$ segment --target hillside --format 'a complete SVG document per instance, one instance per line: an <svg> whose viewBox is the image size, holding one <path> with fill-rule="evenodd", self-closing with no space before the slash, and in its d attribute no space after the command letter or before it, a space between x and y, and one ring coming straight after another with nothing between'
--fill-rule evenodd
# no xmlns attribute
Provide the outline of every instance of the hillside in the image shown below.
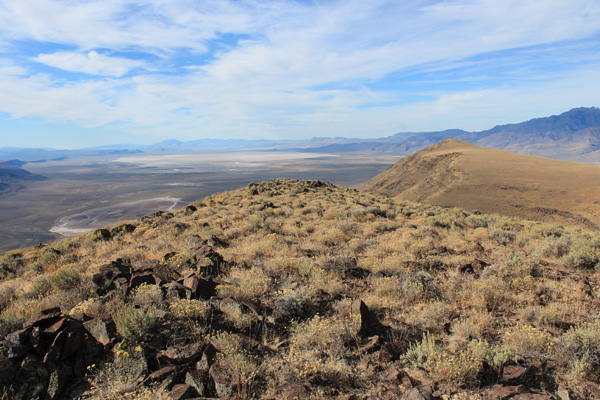
<svg viewBox="0 0 600 400"><path fill-rule="evenodd" d="M163 212L46 245L9 252L0 259L0 339L0 399L186 399L196 397L279 399L431 399L458 400L509 399L519 400L594 399L600 395L600 235L586 231L407 202L316 181L275 180L207 197L177 211Z"/></svg>
<svg viewBox="0 0 600 400"><path fill-rule="evenodd" d="M519 154L502 150L486 148L455 139L447 139L401 160L364 184L361 190L392 196L407 200L442 206L459 207L469 210L564 224L598 230L600 226L600 167Z"/></svg>
<svg viewBox="0 0 600 400"><path fill-rule="evenodd" d="M33 174L21 167L27 163L22 161L13 159L8 161L0 161L0 195L21 190L24 186L25 182L32 181L41 181L47 178L38 174Z"/></svg>

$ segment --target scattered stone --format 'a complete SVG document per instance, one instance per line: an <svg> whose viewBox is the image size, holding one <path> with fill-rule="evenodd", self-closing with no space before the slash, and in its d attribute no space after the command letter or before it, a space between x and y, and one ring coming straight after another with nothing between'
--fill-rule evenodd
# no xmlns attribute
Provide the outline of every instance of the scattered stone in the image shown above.
<svg viewBox="0 0 600 400"><path fill-rule="evenodd" d="M359 299L353 301L350 308L350 316L360 316L360 327L357 334L364 335L380 333L384 329L383 325L379 322L375 315L371 312L363 301Z"/></svg>
<svg viewBox="0 0 600 400"><path fill-rule="evenodd" d="M356 266L352 266L354 267L349 267L344 270L344 279L364 279L370 275L371 273L370 271L363 268Z"/></svg>
<svg viewBox="0 0 600 400"><path fill-rule="evenodd" d="M600 385L596 383L589 381L585 382L582 386L584 391L592 397L590 398L596 398L600 399Z"/></svg>
<svg viewBox="0 0 600 400"><path fill-rule="evenodd" d="M408 343L403 341L397 341L393 342L389 342L383 345L380 351L379 356L379 362L388 362L397 360L402 354L406 353L409 347Z"/></svg>
<svg viewBox="0 0 600 400"><path fill-rule="evenodd" d="M11 359L19 358L27 354L31 350L33 349L33 346L29 340L30 334L32 331L32 327L26 327L28 328L21 329L11 333L6 336L5 344L4 344L6 352L7 357Z"/></svg>
<svg viewBox="0 0 600 400"><path fill-rule="evenodd" d="M361 352L367 352L372 350L376 348L379 344L381 339L380 336L376 335L368 338L368 342L362 346L358 349Z"/></svg>
<svg viewBox="0 0 600 400"><path fill-rule="evenodd" d="M159 382L164 380L169 376L174 374L176 370L174 366L169 366L162 368L159 370L154 372L147 377L147 381L151 382Z"/></svg>
<svg viewBox="0 0 600 400"><path fill-rule="evenodd" d="M210 343L204 348L201 359L196 363L196 369L202 371L208 371L213 364L215 360L218 350Z"/></svg>
<svg viewBox="0 0 600 400"><path fill-rule="evenodd" d="M195 396L196 394L194 388L186 384L176 384L172 389L170 398L174 400L182 400L189 399Z"/></svg>
<svg viewBox="0 0 600 400"><path fill-rule="evenodd" d="M129 294L138 287L144 284L151 285L157 285L161 283L161 279L152 272L146 271L141 272L137 272L132 275L126 293Z"/></svg>
<svg viewBox="0 0 600 400"><path fill-rule="evenodd" d="M106 325L101 319L94 319L83 323L84 327L92 336L95 340L104 346L108 345L110 342L110 338L107 330Z"/></svg>
<svg viewBox="0 0 600 400"><path fill-rule="evenodd" d="M43 360L44 364L50 363L54 363L60 359L62 355L63 349L67 336L68 332L65 330L61 330L55 337L48 348Z"/></svg>
<svg viewBox="0 0 600 400"><path fill-rule="evenodd" d="M234 385L231 381L231 377L220 367L218 362L212 365L209 371L211 377L214 383L216 392L220 398L230 398L232 394L234 389Z"/></svg>
<svg viewBox="0 0 600 400"><path fill-rule="evenodd" d="M208 371L193 370L186 373L185 382L186 384L195 389L199 396L206 396L208 391L207 386L210 381L210 376Z"/></svg>
<svg viewBox="0 0 600 400"><path fill-rule="evenodd" d="M561 400L571 400L570 394L568 390L564 387L560 385L556 393L556 394L560 399Z"/></svg>
<svg viewBox="0 0 600 400"><path fill-rule="evenodd" d="M207 345L201 342L192 343L192 344L173 346L158 353L159 362L170 364L184 364L192 362L195 362L202 357L203 351Z"/></svg>
<svg viewBox="0 0 600 400"><path fill-rule="evenodd" d="M512 398L514 398L515 395L527 392L527 388L523 385L513 386L505 386L497 384L495 385L484 389L482 393L485 399L494 400L502 400Z"/></svg>
<svg viewBox="0 0 600 400"><path fill-rule="evenodd" d="M429 390L423 388L417 387L410 389L406 392L404 394L401 399L402 400L434 400L433 396Z"/></svg>
<svg viewBox="0 0 600 400"><path fill-rule="evenodd" d="M511 398L513 400L554 400L554 397L550 395L546 394L526 393L522 394L519 394Z"/></svg>
<svg viewBox="0 0 600 400"><path fill-rule="evenodd" d="M64 363L58 366L53 366L50 375L48 386L46 390L47 396L52 400L60 398L61 393L65 387L71 380L73 375L71 369L68 365Z"/></svg>
<svg viewBox="0 0 600 400"><path fill-rule="evenodd" d="M516 381L521 381L527 375L530 370L529 368L518 365L508 365L503 368L501 377L501 381L505 383L512 383Z"/></svg>

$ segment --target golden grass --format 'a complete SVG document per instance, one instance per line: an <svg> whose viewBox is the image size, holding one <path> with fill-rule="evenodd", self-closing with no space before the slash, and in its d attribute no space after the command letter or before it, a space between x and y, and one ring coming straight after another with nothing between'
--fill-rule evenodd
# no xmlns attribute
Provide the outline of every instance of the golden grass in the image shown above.
<svg viewBox="0 0 600 400"><path fill-rule="evenodd" d="M533 366L544 360L547 373L553 381L574 388L585 380L599 381L595 372L600 365L600 340L593 330L600 320L600 234L590 231L396 200L326 184L284 180L261 183L234 191L214 195L195 203L197 212L173 211L169 216L149 217L136 222L136 231L107 241L90 242L89 236L68 239L40 248L23 249L0 257L0 271L6 271L0 286L0 333L5 334L49 306L61 306L65 312L84 312L92 317L115 318L122 335L137 340L151 334L154 308L169 310L174 318L187 320L203 338L223 347L219 362L229 374L248 381L238 394L258 398L274 394L282 384L294 382L307 386L312 397L331 398L344 394L379 395L385 386L384 375L375 372L392 366L414 372L412 376L444 390L458 400L466 387L474 397L478 389L476 379L484 361L499 371L507 363L516 361ZM142 286L127 297L101 298L91 290L90 276L115 258L129 259L135 267L149 260L161 260L182 274L186 263L203 241L214 235L228 242L228 247L215 247L227 263L218 279L217 298L255 303L267 322L258 322L252 311L234 302L218 311L227 332L211 332L211 307L204 301L166 298L153 286ZM366 338L356 337L356 319L339 311L356 299L361 299L389 328L382 340L412 340L412 350L398 361L378 363L377 357L358 350ZM233 332L246 333L278 350L274 357L242 350ZM345 275L344 266L335 267L335 259L353 259L368 273L363 279ZM60 247L59 257L44 256L45 249ZM376 368L358 368L373 362ZM76 271L80 284L73 288ZM174 332L174 340L187 340ZM139 387L128 388L133 394Z"/></svg>

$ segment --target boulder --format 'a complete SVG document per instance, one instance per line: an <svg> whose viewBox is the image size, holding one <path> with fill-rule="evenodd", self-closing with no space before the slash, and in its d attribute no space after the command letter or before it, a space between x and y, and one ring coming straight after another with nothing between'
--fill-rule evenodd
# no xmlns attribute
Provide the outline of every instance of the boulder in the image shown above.
<svg viewBox="0 0 600 400"><path fill-rule="evenodd" d="M23 357L25 355L31 350L33 349L33 345L31 343L29 338L33 328L30 326L25 328L11 333L6 336L6 339L4 344L7 357L11 359Z"/></svg>
<svg viewBox="0 0 600 400"><path fill-rule="evenodd" d="M108 345L110 342L110 338L106 326L105 322L101 319L94 319L83 323L83 325L89 333L96 341L104 346Z"/></svg>
<svg viewBox="0 0 600 400"><path fill-rule="evenodd" d="M182 400L189 399L195 396L196 392L193 387L186 384L176 384L173 388L171 392L170 398L174 400Z"/></svg>
<svg viewBox="0 0 600 400"><path fill-rule="evenodd" d="M139 272L136 272L131 276L127 290L125 294L129 294L138 287L144 284L151 285L160 285L162 282L162 280L152 272L148 271L143 271Z"/></svg>
<svg viewBox="0 0 600 400"><path fill-rule="evenodd" d="M191 387L194 388L198 395L202 396L206 396L208 392L208 385L210 381L210 376L208 371L193 370L186 373L185 379L185 383Z"/></svg>
<svg viewBox="0 0 600 400"><path fill-rule="evenodd" d="M159 352L158 357L159 363L172 365L175 364L185 364L198 361L202 357L204 348L208 345L201 342L197 342L195 343L178 345L169 347L165 350Z"/></svg>
<svg viewBox="0 0 600 400"><path fill-rule="evenodd" d="M202 371L208 371L213 364L216 358L218 351L210 342L203 350L202 355L200 359L196 365L196 369Z"/></svg>
<svg viewBox="0 0 600 400"><path fill-rule="evenodd" d="M401 399L402 400L433 400L434 398L430 391L426 389L418 387L415 387L405 392Z"/></svg>
<svg viewBox="0 0 600 400"><path fill-rule="evenodd" d="M520 394L527 392L527 388L523 385L513 386L505 386L498 384L484 389L482 393L486 399L493 400L497 400L512 399L515 395Z"/></svg>
<svg viewBox="0 0 600 400"><path fill-rule="evenodd" d="M91 237L93 241L100 241L109 240L111 237L111 233L108 229L102 228L103 229L98 229L93 232L92 237Z"/></svg>
<svg viewBox="0 0 600 400"><path fill-rule="evenodd" d="M219 398L230 398L234 391L234 384L231 379L231 378L219 364L218 362L211 366L209 372L215 386L215 389Z"/></svg>
<svg viewBox="0 0 600 400"><path fill-rule="evenodd" d="M371 312L363 301L359 299L354 300L350 307L350 317L359 317L360 325L357 334L364 336L377 334L382 332L384 328L382 324L378 320L376 316Z"/></svg>

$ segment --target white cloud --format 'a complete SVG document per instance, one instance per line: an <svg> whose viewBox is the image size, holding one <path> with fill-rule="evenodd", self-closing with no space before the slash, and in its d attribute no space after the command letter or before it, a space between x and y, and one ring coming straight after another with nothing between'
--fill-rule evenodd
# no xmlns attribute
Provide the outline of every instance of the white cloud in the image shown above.
<svg viewBox="0 0 600 400"><path fill-rule="evenodd" d="M600 69L594 46L581 46L569 63L585 60L586 66L546 71L534 54L494 55L532 46L548 46L543 62L565 64L561 49L600 35L600 4L595 0L514 0L392 1L336 0L313 3L287 1L103 0L76 2L65 0L38 0L34 2L0 2L0 33L4 47L25 46L34 41L38 52L17 57L0 69L0 109L17 118L27 116L57 121L72 121L83 126L98 126L116 121L132 132L163 132L164 136L189 135L220 137L311 135L384 136L400 130L423 130L451 128L484 129L485 124L529 112L544 116L543 109L570 108L590 100L591 93L600 89L600 81L592 71ZM493 57L500 58L507 69L515 68L511 81L499 82L490 72L475 87L431 89L432 81L423 86L394 83L388 78L394 73L401 79L426 67L430 74L446 73L443 83L475 81L469 72L486 75L485 60L491 68L495 63ZM67 71L95 75L88 77L43 73L23 58ZM421 98L418 103L402 103L398 100L412 96ZM447 71L463 70L459 77ZM126 57L132 51L137 53L136 59ZM461 126L457 117L470 121Z"/></svg>
<svg viewBox="0 0 600 400"><path fill-rule="evenodd" d="M128 59L121 57L110 57L96 52L92 50L85 54L73 52L59 52L51 54L39 54L34 60L41 63L57 68L68 71L107 76L118 77L125 75L131 70L137 68L145 67L146 63L142 61Z"/></svg>

